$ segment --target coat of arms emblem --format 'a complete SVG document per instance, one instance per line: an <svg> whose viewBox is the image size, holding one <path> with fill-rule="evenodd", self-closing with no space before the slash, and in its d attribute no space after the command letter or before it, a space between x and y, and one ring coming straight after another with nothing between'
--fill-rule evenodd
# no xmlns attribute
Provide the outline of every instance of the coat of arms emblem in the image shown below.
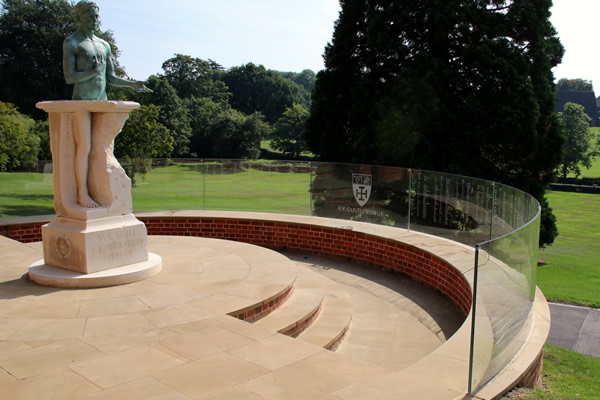
<svg viewBox="0 0 600 400"><path fill-rule="evenodd" d="M362 207L367 203L369 199L371 194L372 180L372 176L363 174L352 174L352 184L354 197L358 204Z"/></svg>

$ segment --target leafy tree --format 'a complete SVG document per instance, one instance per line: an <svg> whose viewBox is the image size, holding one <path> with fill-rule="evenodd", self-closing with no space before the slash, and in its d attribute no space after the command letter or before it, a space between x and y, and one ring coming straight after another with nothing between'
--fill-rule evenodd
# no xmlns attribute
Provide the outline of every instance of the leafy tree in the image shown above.
<svg viewBox="0 0 600 400"><path fill-rule="evenodd" d="M62 44L66 36L77 30L73 5L65 0L1 0L0 21L0 99L13 103L24 113L39 119L45 118L45 112L34 107L37 102L45 100L70 99L72 95L72 88L65 83L62 70ZM96 33L111 44L115 58L120 54L111 31ZM122 71L117 65L117 72Z"/></svg>
<svg viewBox="0 0 600 400"><path fill-rule="evenodd" d="M52 155L50 145L49 124L47 120L45 121L35 121L35 125L33 129L33 133L39 138L40 148L37 157L38 160L52 160Z"/></svg>
<svg viewBox="0 0 600 400"><path fill-rule="evenodd" d="M311 102L311 94L316 82L316 75L313 71L309 69L305 69L299 73L291 72L280 72L283 77L292 81L299 85L303 89L300 93L302 101L299 104L307 108L310 108Z"/></svg>
<svg viewBox="0 0 600 400"><path fill-rule="evenodd" d="M218 73L223 67L211 60L207 61L189 56L180 54L176 54L174 57L164 62L162 66L164 73L164 78L176 89L177 93L181 98L198 97L207 97L218 102L227 102L230 96L225 83L217 79Z"/></svg>
<svg viewBox="0 0 600 400"><path fill-rule="evenodd" d="M156 76L151 76L148 81L147 86L154 91L151 93L138 93L135 99L146 106L152 104L160 107L158 122L165 126L170 132L174 140L173 156L178 157L185 157L190 155L190 139L192 132L186 107L174 88L167 80Z"/></svg>
<svg viewBox="0 0 600 400"><path fill-rule="evenodd" d="M0 171L6 171L20 166L24 161L36 161L40 146L40 140L37 135L33 132L35 125L35 121L25 115L19 113L13 104L0 102Z"/></svg>
<svg viewBox="0 0 600 400"><path fill-rule="evenodd" d="M407 166L474 176L499 181L529 192L545 205L544 192L560 159L562 140L557 116L554 112L555 90L551 69L561 61L563 49L549 20L551 0L430 0L415 2L344 0L332 41L325 50L325 70L318 73L308 125L307 139L312 150L324 160ZM544 213L540 244L550 244L556 234L556 228L548 213Z"/></svg>
<svg viewBox="0 0 600 400"><path fill-rule="evenodd" d="M229 108L219 114L209 128L208 134L211 138L213 143L212 157L227 158L257 158L260 153L260 140L265 137L269 132L270 128L269 124L264 121L264 117L259 113L254 113L248 116L234 109Z"/></svg>
<svg viewBox="0 0 600 400"><path fill-rule="evenodd" d="M304 88L309 93L311 93L315 85L316 81L316 76L315 72L309 69L305 69L299 73L291 72L281 72L282 76L293 81Z"/></svg>
<svg viewBox="0 0 600 400"><path fill-rule="evenodd" d="M558 81L557 86L557 90L562 91L593 91L592 81L581 79L580 78L576 79L569 79L563 78Z"/></svg>
<svg viewBox="0 0 600 400"><path fill-rule="evenodd" d="M270 146L294 157L299 156L302 152L307 150L307 146L304 137L305 127L309 114L308 110L300 105L296 104L286 110L274 126L274 130L272 134L273 139Z"/></svg>
<svg viewBox="0 0 600 400"><path fill-rule="evenodd" d="M185 100L185 105L188 111L192 132L190 148L192 154L196 157L213 157L216 138L211 130L211 126L219 117L223 113L232 108L226 103L215 102L209 98L201 98L193 97Z"/></svg>
<svg viewBox="0 0 600 400"><path fill-rule="evenodd" d="M232 68L222 77L232 94L230 102L232 107L246 114L251 114L255 112L261 112L269 123L274 123L283 113L289 107L296 103L302 103L302 89L299 85L284 77L278 72L268 70L263 66L250 63L242 66Z"/></svg>
<svg viewBox="0 0 600 400"><path fill-rule="evenodd" d="M174 141L168 129L159 122L160 107L153 105L146 105L132 111L121 132L115 141L114 155L118 158L152 158L169 157L173 151L174 145Z"/></svg>
<svg viewBox="0 0 600 400"><path fill-rule="evenodd" d="M565 103L562 113L558 113L563 124L563 131L566 138L564 149L564 154L559 169L562 177L566 178L569 173L573 173L578 177L581 173L581 166L590 168L594 157L599 154L598 150L593 142L594 134L589 128L590 117L585 112L583 106L573 103Z"/></svg>

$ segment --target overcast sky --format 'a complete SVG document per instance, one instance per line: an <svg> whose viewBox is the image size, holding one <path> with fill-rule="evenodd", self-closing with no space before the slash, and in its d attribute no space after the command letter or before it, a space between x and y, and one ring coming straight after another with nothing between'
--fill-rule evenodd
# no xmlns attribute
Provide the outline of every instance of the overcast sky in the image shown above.
<svg viewBox="0 0 600 400"><path fill-rule="evenodd" d="M161 64L176 53L180 53L204 59L213 59L227 68L253 62L274 70L298 72L307 68L316 72L323 68L322 55L326 44L331 40L334 24L339 12L338 0L124 0L95 0L100 9L102 28L114 31L117 43L122 53L120 61L132 78L143 80L150 75L161 72ZM566 50L562 65L553 70L556 78L580 78L594 81L600 96L600 65L596 39L599 35L600 0L554 0L551 19Z"/></svg>

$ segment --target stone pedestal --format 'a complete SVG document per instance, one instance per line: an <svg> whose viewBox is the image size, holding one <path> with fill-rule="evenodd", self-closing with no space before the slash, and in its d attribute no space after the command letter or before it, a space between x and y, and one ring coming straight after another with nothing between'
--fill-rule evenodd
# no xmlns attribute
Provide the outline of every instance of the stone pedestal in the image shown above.
<svg viewBox="0 0 600 400"><path fill-rule="evenodd" d="M30 279L45 285L75 287L83 280L77 278L78 274L93 274L117 268L136 265L136 271L142 267L142 272L134 275L146 279L150 273L143 273L144 267L154 274L160 272L162 261L156 254L150 257L147 248L147 233L145 225L132 214L131 181L113 155L114 139L121 130L131 111L139 107L138 103L110 101L50 101L37 103L37 107L49 112L50 143L53 160L53 176L54 206L58 216L42 228L44 260L33 264L29 273ZM75 168L76 142L75 135L82 125L91 130L91 146L88 158L87 187L90 197L101 206L87 209L77 202L77 184ZM56 273L58 276L74 276L75 282L56 284L46 278L52 268L71 271L75 274ZM88 279L84 287L95 286L89 282L101 282L101 286L126 283L132 280L118 279L118 273L112 284L110 278L100 280ZM44 277L39 274L43 271Z"/></svg>
<svg viewBox="0 0 600 400"><path fill-rule="evenodd" d="M147 233L145 225L131 214L119 217L111 217L84 221L58 217L54 218L50 223L42 227L44 261L47 265L87 274L148 260L147 243Z"/></svg>

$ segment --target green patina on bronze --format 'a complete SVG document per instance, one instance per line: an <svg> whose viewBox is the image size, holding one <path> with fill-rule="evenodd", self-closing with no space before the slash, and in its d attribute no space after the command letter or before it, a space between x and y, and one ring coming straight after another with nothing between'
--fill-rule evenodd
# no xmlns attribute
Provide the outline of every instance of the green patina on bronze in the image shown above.
<svg viewBox="0 0 600 400"><path fill-rule="evenodd" d="M121 78L115 75L112 52L109 43L94 34L98 21L98 6L91 0L80 0L75 7L76 16L79 23L79 29L74 33L66 38L63 44L63 71L67 84L74 84L72 100L107 100L106 89L107 84L112 86L129 87L142 92L151 91L140 81L134 81Z"/></svg>

